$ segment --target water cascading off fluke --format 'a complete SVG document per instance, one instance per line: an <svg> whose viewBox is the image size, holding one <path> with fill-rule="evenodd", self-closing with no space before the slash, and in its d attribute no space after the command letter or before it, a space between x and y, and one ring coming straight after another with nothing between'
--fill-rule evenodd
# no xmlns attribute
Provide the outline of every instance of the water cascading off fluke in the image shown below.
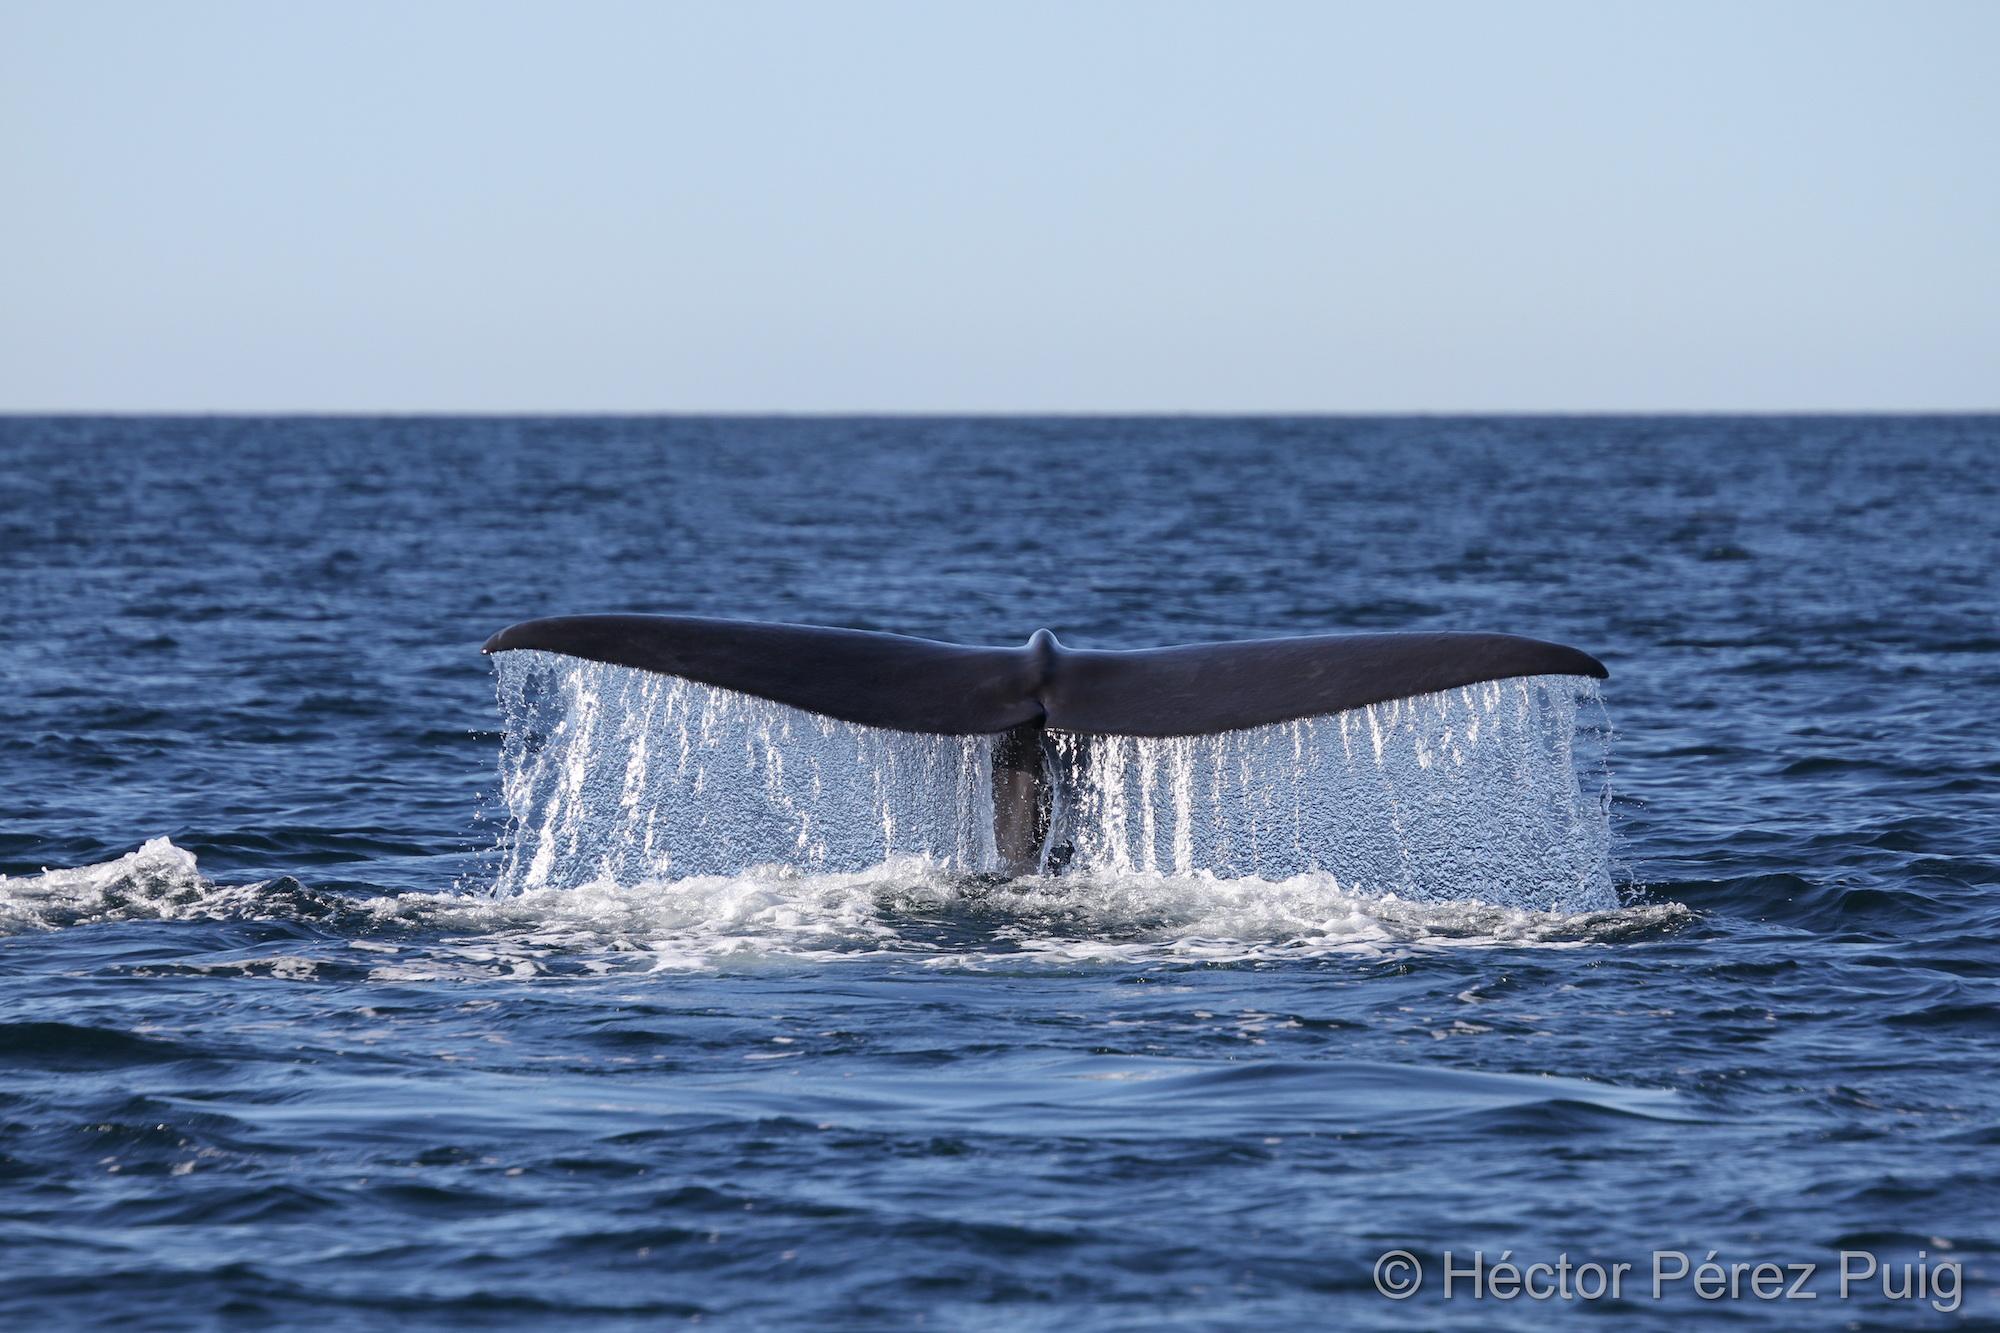
<svg viewBox="0 0 2000 1333"><path fill-rule="evenodd" d="M638 616L531 622L494 638L507 737L501 779L510 815L502 887L638 882L775 865L810 871L857 870L912 855L956 873L1260 877L1329 874L1350 891L1576 910L1613 906L1601 769L1587 753L1602 731L1578 718L1603 668L1576 651L1503 636L1354 636L1120 653L1069 653L1044 634L1022 650L975 649L854 632ZM831 635L833 671L800 675L819 704L842 669L868 675L845 719L722 683L726 676L775 694L793 687L786 677L735 670L782 645L769 635L789 636L793 669ZM1244 720L1244 725L1171 735L1174 704L1289 663L1295 679L1238 691L1229 708L1210 701L1196 722ZM1391 694L1384 673L1403 681L1451 682L1416 694ZM1125 724L1131 732L1061 725L1076 718ZM898 665L916 676L907 701L895 691ZM1256 717L1304 705L1318 712L1257 722ZM595 634L553 648L578 621ZM702 642L719 625L727 643Z"/></svg>

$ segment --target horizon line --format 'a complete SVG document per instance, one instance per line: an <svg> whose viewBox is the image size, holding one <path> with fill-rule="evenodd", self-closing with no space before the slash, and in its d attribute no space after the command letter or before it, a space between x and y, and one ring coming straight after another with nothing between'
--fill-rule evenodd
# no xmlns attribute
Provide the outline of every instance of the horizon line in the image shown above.
<svg viewBox="0 0 2000 1333"><path fill-rule="evenodd" d="M1143 408L1139 409L937 409L809 408L805 409L683 408L611 409L575 408L218 408L0 408L0 419L162 419L209 420L306 419L601 419L870 420L1034 419L1059 420L1204 419L1326 420L1492 418L1534 419L1737 418L1798 418L1979 417L2000 416L2000 404L1986 407L1626 408L1568 408L1210 409Z"/></svg>

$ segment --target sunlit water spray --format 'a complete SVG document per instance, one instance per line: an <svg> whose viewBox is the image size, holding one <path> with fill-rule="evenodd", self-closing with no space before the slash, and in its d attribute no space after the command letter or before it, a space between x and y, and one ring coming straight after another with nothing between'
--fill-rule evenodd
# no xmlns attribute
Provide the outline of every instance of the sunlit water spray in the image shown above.
<svg viewBox="0 0 2000 1333"><path fill-rule="evenodd" d="M1070 845L1073 884L1129 878L1311 880L1336 893L1434 901L1473 899L1512 908L1570 912L1614 909L1601 746L1605 736L1592 682L1561 676L1491 682L1300 721L1200 737L1148 738L1054 735L1060 788L1053 837ZM1001 870L993 836L992 737L937 737L856 726L738 693L660 675L538 652L514 651L496 659L506 732L501 787L510 817L498 884L511 892L734 875L751 867L843 874L917 857L948 877Z"/></svg>
<svg viewBox="0 0 2000 1333"><path fill-rule="evenodd" d="M808 871L856 871L901 856L927 857L949 870L978 871L997 865L992 828L992 738L936 736L860 727L727 690L651 673L530 650L498 656L498 694L507 732L501 760L502 793L511 819L499 882L508 889L564 887L601 880L622 884L737 872L753 866L786 866Z"/></svg>

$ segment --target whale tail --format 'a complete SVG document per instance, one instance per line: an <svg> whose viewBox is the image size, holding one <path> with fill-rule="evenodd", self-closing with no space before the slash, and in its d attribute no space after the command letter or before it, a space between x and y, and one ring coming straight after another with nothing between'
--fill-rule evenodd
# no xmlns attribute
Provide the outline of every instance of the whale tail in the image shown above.
<svg viewBox="0 0 2000 1333"><path fill-rule="evenodd" d="M1000 735L994 753L995 841L1005 862L1018 873L1059 868L1059 809L1075 775L1065 775L1049 732L1155 737L1204 735L1290 721L1493 680L1546 674L1603 678L1609 673L1597 659L1574 648L1512 635L1440 632L1327 635L1115 651L1069 649L1043 628L1021 647L973 647L880 632L676 616L611 614L554 617L520 622L493 635L482 651L540 650L669 675L762 698L862 726L947 735Z"/></svg>

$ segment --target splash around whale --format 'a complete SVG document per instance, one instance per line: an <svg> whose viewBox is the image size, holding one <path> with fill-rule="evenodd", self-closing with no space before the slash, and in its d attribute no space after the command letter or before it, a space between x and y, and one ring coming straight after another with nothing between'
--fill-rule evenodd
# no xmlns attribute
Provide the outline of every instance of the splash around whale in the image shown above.
<svg viewBox="0 0 2000 1333"><path fill-rule="evenodd" d="M1019 648L971 647L872 632L662 616L606 615L525 621L492 637L507 735L501 771L510 820L502 884L522 889L732 873L757 864L843 872L911 855L972 875L1156 874L1275 878L1324 873L1350 889L1425 899L1472 898L1561 911L1613 906L1602 763L1588 792L1596 733L1578 720L1606 669L1578 649L1492 633L1323 636L1113 652L1069 650L1044 629Z"/></svg>

